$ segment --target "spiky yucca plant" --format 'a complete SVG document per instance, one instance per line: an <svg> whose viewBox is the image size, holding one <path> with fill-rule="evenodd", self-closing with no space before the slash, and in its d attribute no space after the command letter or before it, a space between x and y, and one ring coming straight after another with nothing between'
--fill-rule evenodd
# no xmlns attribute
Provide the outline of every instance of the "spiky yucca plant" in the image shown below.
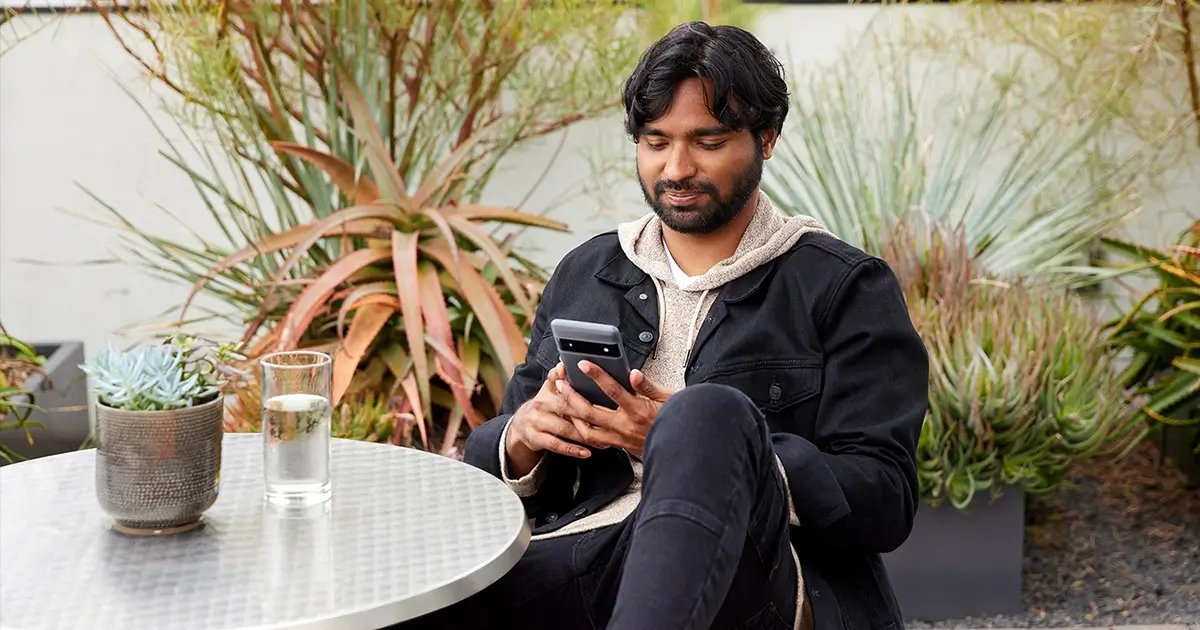
<svg viewBox="0 0 1200 630"><path fill-rule="evenodd" d="M1095 314L1079 296L1057 289L1000 281L985 273L961 230L900 223L881 245L883 257L893 266L901 281L912 318L928 349L931 369L929 407L918 446L918 467L923 498L934 505L945 499L961 510L981 491L1001 492L1006 486L1032 493L1048 493L1064 478L1071 465L1087 458L1118 453L1137 437L1127 415L1119 379Z"/></svg>
<svg viewBox="0 0 1200 630"><path fill-rule="evenodd" d="M949 67L880 38L867 52L854 48L829 67L797 79L789 121L763 186L784 212L809 214L825 222L840 238L877 255L897 222L959 226L972 257L986 274L1006 279L1082 287L1106 276L1104 270L1089 263L1088 251L1098 238L1137 210L1134 185L1142 163L1136 151L1095 178L1087 177L1085 168L1105 118L1103 112L1056 116L1013 107L1003 76ZM1056 98L1050 89L1042 97Z"/></svg>

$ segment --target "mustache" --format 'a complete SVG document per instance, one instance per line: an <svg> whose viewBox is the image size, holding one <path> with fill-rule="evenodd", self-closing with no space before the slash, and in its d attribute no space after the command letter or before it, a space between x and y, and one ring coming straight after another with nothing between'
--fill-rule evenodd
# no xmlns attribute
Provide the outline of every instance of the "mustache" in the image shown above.
<svg viewBox="0 0 1200 630"><path fill-rule="evenodd" d="M715 185L710 182L702 181L682 181L660 180L655 183L654 187L655 197L660 196L667 192L696 192L708 194L715 197L718 193Z"/></svg>

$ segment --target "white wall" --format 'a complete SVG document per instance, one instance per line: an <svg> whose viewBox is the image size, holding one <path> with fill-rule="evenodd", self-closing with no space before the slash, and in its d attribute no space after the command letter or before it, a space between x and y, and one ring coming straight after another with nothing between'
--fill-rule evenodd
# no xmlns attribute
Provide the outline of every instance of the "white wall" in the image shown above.
<svg viewBox="0 0 1200 630"><path fill-rule="evenodd" d="M151 279L141 271L123 266L72 264L112 257L120 246L119 231L94 226L78 216L105 217L105 212L79 186L87 187L139 225L165 232L183 230L158 210L156 204L167 206L203 235L214 231L187 180L158 154L162 144L149 120L124 91L123 85L145 102L150 88L98 16L83 15L64 18L0 57L0 319L12 334L33 341L82 339L90 356L120 328L168 320L187 288ZM795 71L831 59L841 46L854 45L877 17L879 6L824 6L771 7L755 30ZM568 223L573 232L543 241L533 257L549 266L574 245L621 219L645 212L636 181L616 192L621 202L610 213L596 214L596 202L584 193L551 214ZM618 117L573 127L563 150L527 207L536 211L581 183L587 164L575 151L599 143L622 142ZM547 138L511 158L486 194L488 203L515 203L523 197L549 162L559 138ZM1140 218L1147 237L1166 235L1182 226L1181 219ZM1173 202L1195 198L1196 181L1182 177ZM170 124L161 113L155 119Z"/></svg>

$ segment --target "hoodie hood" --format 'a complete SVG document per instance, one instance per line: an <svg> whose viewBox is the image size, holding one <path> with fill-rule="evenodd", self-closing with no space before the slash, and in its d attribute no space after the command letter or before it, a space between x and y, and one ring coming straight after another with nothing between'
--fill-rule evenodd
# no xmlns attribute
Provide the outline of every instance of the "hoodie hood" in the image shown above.
<svg viewBox="0 0 1200 630"><path fill-rule="evenodd" d="M691 292L704 292L724 285L770 261L789 249L805 234L812 232L830 233L817 219L805 215L785 216L775 209L764 193L760 191L752 217L735 252L728 258L719 262L702 275L695 277L685 290ZM659 282L675 283L666 251L661 220L652 212L640 218L618 226L618 237L623 251L633 264Z"/></svg>
<svg viewBox="0 0 1200 630"><path fill-rule="evenodd" d="M652 212L639 219L622 224L618 228L619 241L626 256L652 279L658 295L658 319L659 339L643 370L650 379L675 392L685 386L685 367L704 315L719 293L719 288L779 256L793 246L803 235L813 232L830 233L816 219L806 216L786 216L776 211L765 195L759 191L754 213L733 255L715 265L702 275L691 279L687 287L679 287L672 272L663 236L662 221Z"/></svg>

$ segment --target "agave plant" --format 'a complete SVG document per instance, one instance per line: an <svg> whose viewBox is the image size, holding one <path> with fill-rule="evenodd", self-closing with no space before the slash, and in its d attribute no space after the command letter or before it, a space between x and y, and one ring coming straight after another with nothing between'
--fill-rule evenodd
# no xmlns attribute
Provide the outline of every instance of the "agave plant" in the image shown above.
<svg viewBox="0 0 1200 630"><path fill-rule="evenodd" d="M228 244L193 235L193 244L152 234L125 220L118 209L107 206L130 237L130 252L152 272L191 284L182 319L208 307L244 326L243 346L248 357L289 348L319 349L334 354L334 403L364 404L355 397L401 401L396 415L412 414L424 447L443 434L441 450L450 452L464 424L473 428L498 409L508 379L520 358L546 273L513 249L513 236L529 227L565 231L566 225L526 210L481 204L482 191L514 148L611 110L618 102L620 80L635 63L647 32L630 26L631 4L618 0L387 2L380 0L338 0L317 4L249 0L237 3L151 3L139 14L97 5L127 47L157 81L185 97L174 113L191 139L215 134L220 150L195 140L188 155L163 135L173 152L169 159L188 174Z"/></svg>
<svg viewBox="0 0 1200 630"><path fill-rule="evenodd" d="M1134 417L1140 421L1152 420L1168 425L1180 426L1200 424L1200 220L1182 234L1178 243L1168 251L1161 251L1113 238L1105 238L1105 245L1136 262L1127 271L1153 270L1159 284L1145 293L1125 314L1107 324L1113 346L1131 352L1130 362L1122 375L1122 382L1139 402ZM1200 444L1196 444L1196 453L1200 455Z"/></svg>
<svg viewBox="0 0 1200 630"><path fill-rule="evenodd" d="M34 374L41 373L45 362L45 357L38 354L34 347L8 334L4 327L0 323L0 431L20 430L28 443L33 445L33 436L28 429L42 427L41 423L29 419L31 414L42 409L36 405L36 394L25 388L24 384ZM9 447L0 442L0 457L10 463L24 458Z"/></svg>
<svg viewBox="0 0 1200 630"><path fill-rule="evenodd" d="M177 334L160 344L148 344L124 352L111 344L79 367L91 378L91 386L102 404L112 408L130 411L156 411L180 409L199 405L215 400L230 377L245 375L233 364L247 360L230 344L214 344L185 334Z"/></svg>
<svg viewBox="0 0 1200 630"><path fill-rule="evenodd" d="M982 272L961 229L899 224L882 245L883 254L900 278L914 323L926 344L931 368L929 407L918 444L919 478L924 499L935 506L944 499L960 509L968 506L979 491L1001 492L1007 486L1035 494L1049 492L1064 478L1071 465L1087 458L1118 454L1139 437L1126 413L1119 376L1095 315L1081 297L1063 290L1001 281Z"/></svg>
<svg viewBox="0 0 1200 630"><path fill-rule="evenodd" d="M1089 251L1098 238L1136 211L1133 186L1141 164L1136 151L1091 179L1087 175L1092 146L1105 126L1103 113L1057 117L1046 114L1031 122L1034 110L1014 108L1003 75L950 70L881 39L869 63L858 50L800 82L794 88L792 124L783 136L763 186L784 212L813 215L845 240L877 255L896 223L960 227L973 260L989 275L1008 280L1023 279L1066 286L1084 286L1106 276L1103 270L1089 261ZM954 86L942 95L937 86ZM1055 98L1050 90L1042 98Z"/></svg>

